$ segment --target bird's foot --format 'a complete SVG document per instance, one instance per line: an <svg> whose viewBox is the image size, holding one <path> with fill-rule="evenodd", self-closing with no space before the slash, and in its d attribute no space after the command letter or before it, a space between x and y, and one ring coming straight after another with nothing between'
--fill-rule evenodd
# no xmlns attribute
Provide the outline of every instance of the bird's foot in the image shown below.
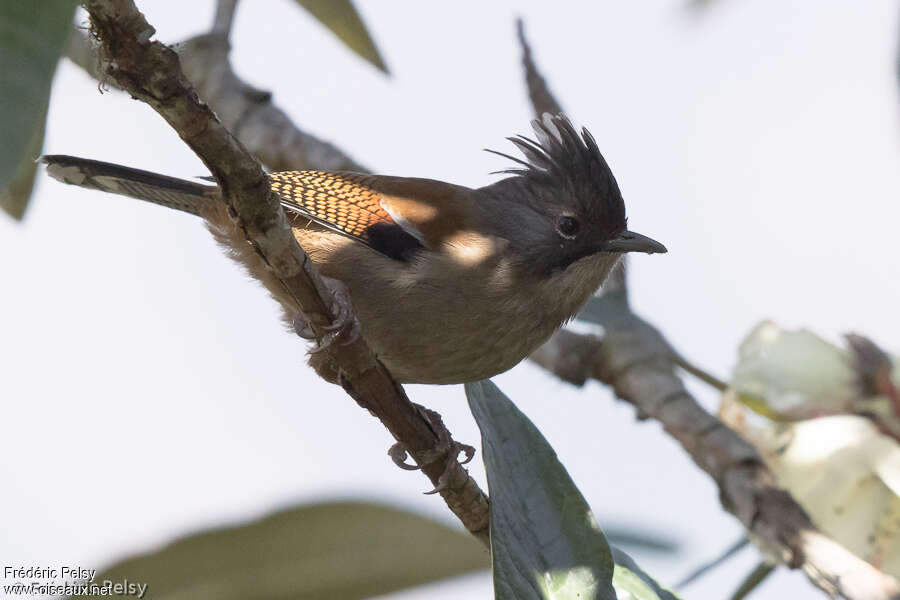
<svg viewBox="0 0 900 600"><path fill-rule="evenodd" d="M353 311L348 288L340 280L324 277L324 281L331 292L333 300L331 309L335 319L329 324L316 327L324 333L320 339L304 314L298 313L294 318L293 323L294 329L298 336L310 341L316 341L315 347L309 351L313 354L318 353L328 349L339 338L342 345L352 344L360 337L360 328L359 323Z"/></svg>
<svg viewBox="0 0 900 600"><path fill-rule="evenodd" d="M447 488L456 466L469 463L474 458L475 450L473 446L455 441L444 424L439 413L425 408L418 404L414 405L438 437L438 442L433 448L424 452L419 452L418 464L411 464L406 462L409 453L407 448L401 443L396 443L389 448L388 454L397 466L405 470L419 470L423 467L441 460L445 461L445 467L434 489L424 494L435 494ZM458 462L458 457L461 452L465 454L465 458L462 462Z"/></svg>

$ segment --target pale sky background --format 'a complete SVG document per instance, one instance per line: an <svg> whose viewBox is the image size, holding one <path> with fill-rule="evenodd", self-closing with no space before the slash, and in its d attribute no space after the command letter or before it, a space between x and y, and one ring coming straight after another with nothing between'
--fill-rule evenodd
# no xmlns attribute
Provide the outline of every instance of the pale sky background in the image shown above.
<svg viewBox="0 0 900 600"><path fill-rule="evenodd" d="M237 16L233 58L239 74L274 94L275 102L305 128L336 143L376 172L436 178L472 186L487 184L506 162L480 149L511 150L504 136L528 132L529 113L513 19L523 15L537 61L569 115L593 131L625 194L631 228L665 242L670 254L634 257L631 280L634 305L692 360L718 374L728 374L741 339L759 320L771 317L788 326L808 326L833 339L848 329L866 333L893 351L900 349L897 233L900 222L900 105L895 74L899 6L892 0L724 0L696 19L679 0L576 2L356 2L393 72L388 79L355 57L289 0L244 0ZM321 382L304 363L305 345L282 330L273 301L220 253L199 220L143 203L68 187L40 176L30 212L22 225L0 217L2 436L4 493L0 497L0 560L5 564L73 564L99 568L126 554L148 551L192 530L247 520L294 504L348 496L394 503L452 523L453 518L422 476L395 468L385 454L391 440L381 426L337 387ZM635 559L665 584L738 538L742 528L720 507L715 486L656 423L637 423L632 409L595 384L576 390L526 363L494 380L542 430L603 523L638 527L682 540L682 552L674 557L634 552ZM118 91L99 95L96 82L63 61L54 84L45 151L86 156L187 177L206 173L200 162L152 110ZM138 1L161 40L172 43L208 28L213 2ZM439 411L457 440L480 443L460 387L408 386L411 398ZM491 598L490 576L483 574L390 596L395 599ZM727 596L759 558L748 551L683 596L711 600ZM756 594L761 598L821 598L800 574L781 571ZM692 385L711 408L716 398L701 386ZM480 454L471 471L484 483Z"/></svg>

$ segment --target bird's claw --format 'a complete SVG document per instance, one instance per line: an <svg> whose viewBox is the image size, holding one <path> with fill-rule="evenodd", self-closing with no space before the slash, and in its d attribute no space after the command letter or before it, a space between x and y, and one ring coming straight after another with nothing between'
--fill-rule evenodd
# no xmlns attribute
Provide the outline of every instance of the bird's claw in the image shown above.
<svg viewBox="0 0 900 600"><path fill-rule="evenodd" d="M434 448L425 452L418 452L420 464L411 464L406 461L409 455L408 449L401 443L396 443L389 448L388 454L398 467L405 470L419 470L423 467L441 460L445 460L445 469L439 477L435 488L424 493L428 495L439 493L448 487L453 474L455 466L467 464L474 458L475 448L470 445L460 443L452 439L439 414L416 404L415 406L423 417L430 425L438 437L438 441ZM459 453L465 453L465 458L462 462L458 461Z"/></svg>
<svg viewBox="0 0 900 600"><path fill-rule="evenodd" d="M302 313L297 313L293 319L293 327L296 334L300 337L308 341L312 341L316 339L315 334L311 327L309 322Z"/></svg>
<svg viewBox="0 0 900 600"><path fill-rule="evenodd" d="M319 339L308 319L301 313L295 316L293 323L295 332L304 339L311 341L316 340L316 347L309 351L313 354L318 353L328 349L335 341L341 338L340 345L346 345L354 342L360 337L360 325L354 314L348 290L344 284L337 279L324 278L326 284L332 292L333 303L331 308L334 319L330 324L322 325L317 328L325 334Z"/></svg>
<svg viewBox="0 0 900 600"><path fill-rule="evenodd" d="M474 458L475 448L471 445L460 443L452 439L446 455L446 465L443 473L439 476L437 485L431 490L423 493L427 495L436 494L448 488L455 465L463 465L467 464ZM465 453L465 460L458 461L459 452Z"/></svg>
<svg viewBox="0 0 900 600"><path fill-rule="evenodd" d="M420 469L419 465L407 463L408 453L405 446L399 442L392 445L388 450L388 454L396 466L404 470L416 470Z"/></svg>
<svg viewBox="0 0 900 600"><path fill-rule="evenodd" d="M333 332L342 330L349 326L354 325L355 317L353 313L352 304L350 299L349 292L344 284L337 280L329 279L329 281L333 296L332 311L334 315L334 319L331 324L323 326L322 329L327 332Z"/></svg>

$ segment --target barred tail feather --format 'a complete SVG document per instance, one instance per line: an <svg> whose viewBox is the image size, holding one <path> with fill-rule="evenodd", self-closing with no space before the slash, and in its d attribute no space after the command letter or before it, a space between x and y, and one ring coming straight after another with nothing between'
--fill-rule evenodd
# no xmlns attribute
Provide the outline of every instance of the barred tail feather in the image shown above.
<svg viewBox="0 0 900 600"><path fill-rule="evenodd" d="M63 155L46 155L37 160L45 164L48 175L64 183L75 185L139 199L207 218L219 212L221 203L216 197L216 187L175 178L151 172L94 160Z"/></svg>
<svg viewBox="0 0 900 600"><path fill-rule="evenodd" d="M230 257L243 266L252 277L261 283L283 307L286 323L291 327L295 317L301 310L279 279L273 274L254 247L249 243L245 233L228 215L226 205L219 197L217 187L105 162L62 155L44 155L38 161L45 164L48 175L64 183L139 199L200 216L206 220L207 227L217 242L226 249ZM308 229L309 218L303 218L303 228Z"/></svg>

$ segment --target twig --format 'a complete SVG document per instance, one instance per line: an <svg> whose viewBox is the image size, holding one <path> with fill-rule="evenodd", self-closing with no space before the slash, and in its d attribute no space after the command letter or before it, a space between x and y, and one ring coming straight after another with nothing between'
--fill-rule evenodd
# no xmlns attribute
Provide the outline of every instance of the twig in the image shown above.
<svg viewBox="0 0 900 600"><path fill-rule="evenodd" d="M228 41L232 28L238 0L218 0L216 4L216 9L211 32L221 35Z"/></svg>
<svg viewBox="0 0 900 600"><path fill-rule="evenodd" d="M900 597L900 584L817 531L803 509L784 491L776 487L774 477L753 448L734 432L704 410L686 390L666 349L667 343L656 329L633 314L632 324L619 328L609 328L603 339L562 330L530 357L538 364L570 381L591 377L611 386L618 397L633 404L641 417L657 419L669 434L679 442L699 466L717 482L724 507L741 521L761 547L783 564L804 570L815 585L848 599L867 600ZM584 365L587 372L573 373L573 365Z"/></svg>
<svg viewBox="0 0 900 600"><path fill-rule="evenodd" d="M323 326L334 321L332 294L291 233L277 197L270 191L267 178L260 165L218 120L209 107L201 102L182 71L177 54L165 45L151 40L155 32L130 0L88 0L85 4L90 15L105 72L119 87L148 104L164 118L201 159L216 179L235 222L303 310L318 338L323 338ZM330 344L326 351L340 369L343 387L362 406L378 417L398 442L402 443L437 487L444 472L444 461L428 462L440 446L439 437L449 436L449 432L435 432L373 355L359 336L354 342ZM454 460L440 495L469 531L486 543L489 513L488 500L465 470Z"/></svg>
<svg viewBox="0 0 900 600"><path fill-rule="evenodd" d="M675 356L673 359L676 365L686 372L706 383L715 389L723 392L729 388L727 383L708 372L690 362L682 356Z"/></svg>
<svg viewBox="0 0 900 600"><path fill-rule="evenodd" d="M674 586L675 589L680 589L687 586L702 577L734 556L750 544L749 538L742 534L740 538L717 557L702 564L693 570Z"/></svg>
<svg viewBox="0 0 900 600"><path fill-rule="evenodd" d="M519 17L516 22L517 33L522 53L522 60L527 90L536 117L540 118L545 113L558 114L564 112L560 104L549 89L544 78L540 73L533 59L530 46L527 40L523 20ZM626 261L624 258L614 267L603 287L609 290L620 290L627 301L627 272Z"/></svg>
<svg viewBox="0 0 900 600"><path fill-rule="evenodd" d="M368 172L365 168L334 146L299 129L282 110L273 104L271 92L254 88L237 77L228 58L228 43L221 35L210 34L193 37L178 46L185 74L228 129L246 145L271 171L314 169L329 171Z"/></svg>
<svg viewBox="0 0 900 600"><path fill-rule="evenodd" d="M533 60L530 46L525 35L523 19L519 18L516 22L517 32L522 52L522 59L528 94L537 117L546 112L553 114L563 113L561 106L550 91L543 76L539 72Z"/></svg>
<svg viewBox="0 0 900 600"><path fill-rule="evenodd" d="M228 58L229 44L226 36L221 33L210 33L197 36L175 46L181 60L182 70L201 97L213 110L228 130L244 144L247 149L273 171L310 169L314 170L368 172L365 168L334 146L298 128L285 113L271 102L271 93L246 84L235 75ZM87 36L76 30L71 36L67 56L72 62L103 83L115 86L115 81L104 80L96 67L99 63L96 51Z"/></svg>
<svg viewBox="0 0 900 600"><path fill-rule="evenodd" d="M900 597L900 583L850 552L817 530L806 513L787 492L776 487L774 477L753 447L699 405L675 373L677 353L657 330L630 310L623 285L605 287L601 307L594 312L606 331L603 338L561 330L531 356L533 361L567 381L580 386L590 377L611 386L618 397L634 405L640 418L652 418L660 422L666 430L717 483L724 507L739 519L757 543L775 560L790 567L803 569L813 584L830 594L853 600L879 600ZM543 84L522 35L529 86ZM530 89L531 98L545 99L550 92Z"/></svg>
<svg viewBox="0 0 900 600"><path fill-rule="evenodd" d="M731 600L742 600L750 595L773 571L776 565L765 561L762 561L747 575L738 588L731 596Z"/></svg>

